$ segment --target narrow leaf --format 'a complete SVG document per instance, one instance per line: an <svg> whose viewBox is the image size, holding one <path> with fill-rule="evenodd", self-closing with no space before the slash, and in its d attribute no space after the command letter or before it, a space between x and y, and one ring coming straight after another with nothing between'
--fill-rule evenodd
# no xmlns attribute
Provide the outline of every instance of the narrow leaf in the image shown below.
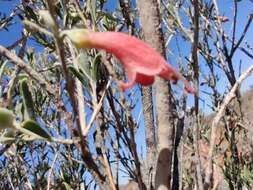
<svg viewBox="0 0 253 190"><path fill-rule="evenodd" d="M92 69L92 79L96 82L98 79L98 70L100 62L101 56L100 54L97 54L93 62Z"/></svg>
<svg viewBox="0 0 253 190"><path fill-rule="evenodd" d="M29 87L27 83L27 79L22 79L20 82L20 90L23 102L24 108L25 109L24 112L25 119L35 119L35 117L33 103L32 95L29 89Z"/></svg>
<svg viewBox="0 0 253 190"><path fill-rule="evenodd" d="M21 127L26 128L24 129L28 130L33 133L41 137L45 138L49 140L51 140L51 137L48 132L44 129L36 122L32 120L26 120L28 121L24 121L21 125Z"/></svg>
<svg viewBox="0 0 253 190"><path fill-rule="evenodd" d="M93 24L96 24L96 0L90 0L89 2L89 6L91 10L89 11L91 11L91 15Z"/></svg>
<svg viewBox="0 0 253 190"><path fill-rule="evenodd" d="M15 116L12 111L9 110L5 108L1 108L0 106L0 130L2 130L6 128L13 128L13 124L15 117Z"/></svg>
<svg viewBox="0 0 253 190"><path fill-rule="evenodd" d="M90 67L88 56L86 52L81 52L78 58L78 65L83 73L89 77L91 76Z"/></svg>
<svg viewBox="0 0 253 190"><path fill-rule="evenodd" d="M68 183L64 182L63 183L63 184L66 190L72 190L72 189Z"/></svg>
<svg viewBox="0 0 253 190"><path fill-rule="evenodd" d="M1 65L0 70L0 79L1 79L4 72L4 69L8 62L9 61L6 61Z"/></svg>
<svg viewBox="0 0 253 190"><path fill-rule="evenodd" d="M78 78L78 79L86 88L90 93L90 89L91 90L89 85L87 81L88 79L79 71L74 67L72 66L70 66L68 67L71 73Z"/></svg>
<svg viewBox="0 0 253 190"><path fill-rule="evenodd" d="M21 80L27 77L27 75L21 74L16 76L15 76L10 80L8 84L7 99L10 100L11 100L11 99L13 95L14 90L17 83L17 81Z"/></svg>

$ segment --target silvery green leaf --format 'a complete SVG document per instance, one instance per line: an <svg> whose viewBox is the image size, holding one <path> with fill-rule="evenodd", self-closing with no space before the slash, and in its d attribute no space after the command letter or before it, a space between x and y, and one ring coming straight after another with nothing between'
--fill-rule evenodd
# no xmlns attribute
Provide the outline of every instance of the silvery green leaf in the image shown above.
<svg viewBox="0 0 253 190"><path fill-rule="evenodd" d="M24 121L21 125L21 127L27 130L28 130L33 133L41 137L46 139L51 140L51 137L48 132L44 129L36 122L32 120L26 120L28 121Z"/></svg>
<svg viewBox="0 0 253 190"><path fill-rule="evenodd" d="M12 111L5 108L1 108L0 106L0 130L2 130L8 128L13 128L13 124L15 119L15 116Z"/></svg>

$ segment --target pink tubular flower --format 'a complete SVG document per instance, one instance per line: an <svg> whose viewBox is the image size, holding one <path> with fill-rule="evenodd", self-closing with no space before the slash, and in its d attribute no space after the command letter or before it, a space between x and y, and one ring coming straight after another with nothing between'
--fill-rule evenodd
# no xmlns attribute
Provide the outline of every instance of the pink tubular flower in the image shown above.
<svg viewBox="0 0 253 190"><path fill-rule="evenodd" d="M73 29L75 30L64 31L63 34L68 36L77 47L82 48L95 48L102 49L108 52L113 54L119 60L123 66L128 77L128 84L121 81L117 81L124 91L125 90L133 86L135 82L140 84L144 86L152 85L154 81L155 76L159 76L167 80L171 80L175 84L179 79L184 83L186 91L190 93L194 93L194 91L184 77L165 61L165 59L150 46L144 42L132 36L119 32L93 32L83 29Z"/></svg>

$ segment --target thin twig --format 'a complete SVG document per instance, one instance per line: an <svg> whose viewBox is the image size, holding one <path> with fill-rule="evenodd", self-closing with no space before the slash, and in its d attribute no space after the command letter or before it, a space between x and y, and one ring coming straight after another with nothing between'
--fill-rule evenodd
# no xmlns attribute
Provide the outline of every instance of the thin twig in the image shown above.
<svg viewBox="0 0 253 190"><path fill-rule="evenodd" d="M22 43L27 40L28 36L29 35L21 35L23 36L12 44L7 47L6 49L11 50L13 49L21 43Z"/></svg>
<svg viewBox="0 0 253 190"><path fill-rule="evenodd" d="M107 84L105 89L104 90L100 99L99 103L96 105L95 106L94 110L89 123L86 127L83 134L85 136L87 136L89 132L90 128L91 128L94 121L102 106L103 100L105 96L106 92L109 87L111 83L111 80L109 80Z"/></svg>
<svg viewBox="0 0 253 190"><path fill-rule="evenodd" d="M238 7L237 0L234 0L234 12L233 23L233 27L232 42L232 46L230 56L234 53L232 53L234 50L234 46L235 48L234 43L235 45L234 41L235 43L235 38L237 23Z"/></svg>
<svg viewBox="0 0 253 190"><path fill-rule="evenodd" d="M78 118L82 132L80 133L84 134L84 130L86 126L86 117L85 106L84 95L82 87L82 83L76 78L75 80L76 88L76 96L78 108ZM71 47L71 43L69 39L67 42L67 46L68 45L70 51L73 64L73 65L77 70L78 68L78 63L76 58L75 58L77 54L76 48L75 50L73 47L72 45Z"/></svg>
<svg viewBox="0 0 253 190"><path fill-rule="evenodd" d="M206 189L210 186L212 174L213 174L213 155L215 144L216 134L216 130L218 126L219 122L224 114L225 111L227 107L232 100L232 99L236 97L236 92L239 88L242 82L252 73L253 69L253 63L239 78L234 85L230 91L226 96L221 106L220 107L218 112L213 120L211 127L210 145L208 157L208 165L205 174L206 174L205 179L205 189Z"/></svg>
<svg viewBox="0 0 253 190"><path fill-rule="evenodd" d="M238 41L237 40L236 44L234 39L232 39L232 46L233 48L231 50L230 57L231 59L234 54L236 50L240 45L246 35L247 32L251 24L253 18L251 15L248 20L247 24L246 24L242 34Z"/></svg>
<svg viewBox="0 0 253 190"><path fill-rule="evenodd" d="M216 13L218 23L220 27L222 35L224 32L223 31L221 19L219 11L218 5L216 0L212 0L213 2Z"/></svg>
<svg viewBox="0 0 253 190"><path fill-rule="evenodd" d="M52 142L60 144L70 145L80 143L80 139L66 139L58 138L54 138L53 137Z"/></svg>
<svg viewBox="0 0 253 190"><path fill-rule="evenodd" d="M28 20L24 20L23 23L25 25L36 30L37 31L41 32L47 35L47 36L54 37L53 33L50 32L44 28L43 28L40 26Z"/></svg>
<svg viewBox="0 0 253 190"><path fill-rule="evenodd" d="M13 190L15 190L14 186L12 182L12 179L9 173L8 168L7 171L7 178L9 182L12 189Z"/></svg>
<svg viewBox="0 0 253 190"><path fill-rule="evenodd" d="M60 152L57 152L54 157L53 161L50 168L48 172L47 183L47 190L50 190L50 185L52 172L56 161L57 160L58 154Z"/></svg>
<svg viewBox="0 0 253 190"><path fill-rule="evenodd" d="M192 50L192 58L193 64L192 62L194 73L194 86L195 92L196 94L194 98L195 110L195 122L193 128L193 140L195 159L194 163L196 168L197 176L197 185L199 190L203 190L203 182L201 168L201 164L198 140L199 142L199 66L198 53L199 33L199 4L198 0L194 0L193 2L194 10L194 15L193 19L194 27L194 32Z"/></svg>
<svg viewBox="0 0 253 190"><path fill-rule="evenodd" d="M103 158L105 167L105 170L108 176L109 182L112 190L116 190L116 188L113 178L110 165L109 164L108 159L105 152L101 153L103 154Z"/></svg>
<svg viewBox="0 0 253 190"><path fill-rule="evenodd" d="M15 8L11 13L10 15L0 22L0 30L5 29L3 28L8 27L8 25L14 18L17 14L17 10L19 9Z"/></svg>

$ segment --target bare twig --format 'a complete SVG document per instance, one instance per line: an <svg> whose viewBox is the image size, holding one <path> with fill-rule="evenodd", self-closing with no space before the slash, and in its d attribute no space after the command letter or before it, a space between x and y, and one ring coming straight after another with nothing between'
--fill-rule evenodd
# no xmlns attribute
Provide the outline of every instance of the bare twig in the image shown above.
<svg viewBox="0 0 253 190"><path fill-rule="evenodd" d="M53 33L50 32L44 28L43 28L40 26L30 21L26 20L25 21L24 19L23 24L36 30L37 31L41 32L47 35L48 36L53 37L54 36Z"/></svg>
<svg viewBox="0 0 253 190"><path fill-rule="evenodd" d="M66 139L58 138L54 138L53 137L52 142L60 144L70 145L80 143L80 139Z"/></svg>
<svg viewBox="0 0 253 190"><path fill-rule="evenodd" d="M251 24L253 18L251 15L248 20L247 24L246 24L242 34L238 41L237 40L236 44L234 39L232 39L232 47L230 55L230 57L231 59L234 54L236 50L240 45L246 35L247 32Z"/></svg>
<svg viewBox="0 0 253 190"><path fill-rule="evenodd" d="M22 43L27 40L28 36L29 35L21 35L23 36L12 44L7 47L6 49L11 50L13 49L21 43Z"/></svg>
<svg viewBox="0 0 253 190"><path fill-rule="evenodd" d="M89 123L86 127L83 134L85 136L87 136L89 132L90 128L91 128L94 121L102 106L103 100L105 96L106 92L109 87L111 83L111 80L109 80L106 86L106 87L103 92L99 102L100 103L96 104L92 115Z"/></svg>
<svg viewBox="0 0 253 190"><path fill-rule="evenodd" d="M12 179L9 173L8 168L7 170L7 178L9 182L12 189L13 190L15 190L12 180Z"/></svg>
<svg viewBox="0 0 253 190"><path fill-rule="evenodd" d="M50 168L48 172L47 183L47 190L50 190L50 185L52 172L56 161L58 156L58 152L57 152L54 157L53 161Z"/></svg>
<svg viewBox="0 0 253 190"><path fill-rule="evenodd" d="M224 33L222 27L221 28L222 24L221 17L218 16L220 16L219 9L218 5L216 0L212 0L213 2L216 13L218 23L220 27L221 31L221 33Z"/></svg>
<svg viewBox="0 0 253 190"><path fill-rule="evenodd" d="M84 130L86 126L86 116L85 107L84 96L82 87L82 83L76 78L75 80L76 86L76 96L78 107L78 118L82 132L80 133L84 134ZM70 43L69 39L67 43L71 54L71 55L74 67L77 69L78 69L78 65L76 57L77 53L73 47L73 46L70 45Z"/></svg>
<svg viewBox="0 0 253 190"><path fill-rule="evenodd" d="M17 14L17 8L15 8L8 17L0 22L0 30L4 29L4 28L8 27L8 25L14 18Z"/></svg>
<svg viewBox="0 0 253 190"><path fill-rule="evenodd" d="M239 78L234 85L230 91L226 96L221 106L220 107L218 112L213 120L211 127L210 146L208 157L208 165L205 174L205 187L206 189L210 186L211 182L211 178L213 174L213 154L215 145L216 133L216 129L218 126L220 120L224 114L225 111L232 99L236 97L236 92L239 88L242 82L252 73L253 69L253 65L251 65Z"/></svg>
<svg viewBox="0 0 253 190"><path fill-rule="evenodd" d="M201 163L199 151L199 146L198 142L199 138L199 92L199 68L198 53L199 33L199 4L198 0L194 0L193 2L194 10L194 18L193 16L194 30L193 40L192 51L192 58L193 64L192 62L193 67L194 77L194 87L196 94L194 98L195 110L195 121L193 128L193 133L194 149L195 159L194 163L196 168L197 176L197 183L198 189L203 190L203 181L201 171Z"/></svg>
<svg viewBox="0 0 253 190"><path fill-rule="evenodd" d="M131 12L130 1L123 0L119 0L119 4L121 9L122 14L125 20L125 22L128 28L130 34L133 35L135 24L134 26L133 18L131 14Z"/></svg>
<svg viewBox="0 0 253 190"><path fill-rule="evenodd" d="M105 170L108 176L109 181L111 188L111 190L116 190L116 186L115 186L112 174L110 165L109 164L108 159L105 152L101 153L103 154L103 158L105 167Z"/></svg>
<svg viewBox="0 0 253 190"><path fill-rule="evenodd" d="M236 31L237 23L238 7L237 0L234 0L234 12L233 23L233 27L232 42L232 46L230 55L234 54L231 52L235 50L234 49L235 45L234 47L235 42L234 44L235 40Z"/></svg>

